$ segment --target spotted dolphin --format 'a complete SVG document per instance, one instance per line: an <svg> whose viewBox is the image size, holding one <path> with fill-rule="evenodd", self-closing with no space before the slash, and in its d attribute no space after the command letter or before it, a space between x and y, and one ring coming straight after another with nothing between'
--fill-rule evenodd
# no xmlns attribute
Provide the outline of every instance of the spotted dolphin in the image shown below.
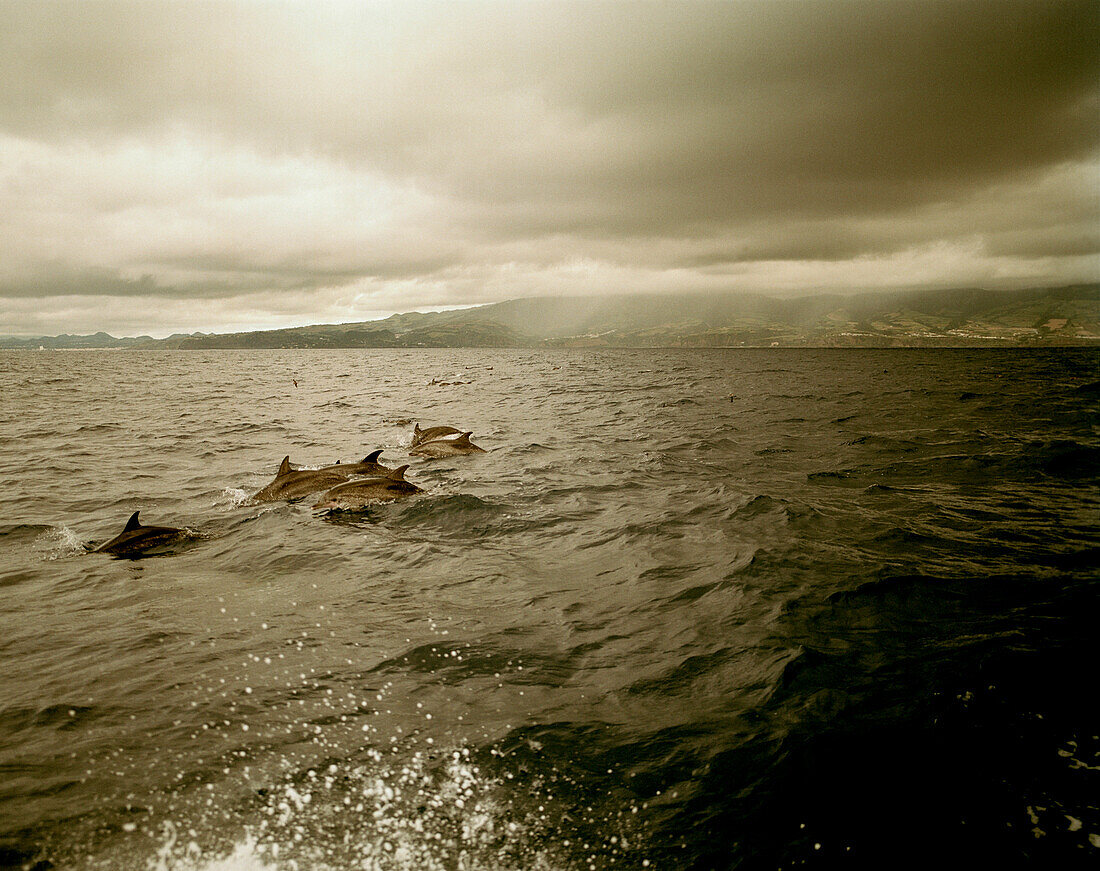
<svg viewBox="0 0 1100 871"><path fill-rule="evenodd" d="M445 458L486 451L470 441L471 432L465 432L453 439L437 439L425 442L410 448L409 454L434 458Z"/></svg>
<svg viewBox="0 0 1100 871"><path fill-rule="evenodd" d="M297 499L318 491L328 489L357 475L385 473L389 469L380 465L376 460L381 451L376 451L366 457L359 463L337 464L318 469L292 469L288 456L284 458L274 479L251 497L253 502L265 502Z"/></svg>
<svg viewBox="0 0 1100 871"><path fill-rule="evenodd" d="M422 488L404 479L404 472L409 468L405 465L390 471L387 475L356 479L336 486L324 493L313 507L317 509L339 509L356 510L361 509L372 503L391 501L418 493L423 492Z"/></svg>
<svg viewBox="0 0 1100 871"><path fill-rule="evenodd" d="M183 530L171 527L142 525L139 521L139 511L135 511L120 534L94 549L94 553L107 553L119 556L135 556L154 548L170 544L186 536Z"/></svg>

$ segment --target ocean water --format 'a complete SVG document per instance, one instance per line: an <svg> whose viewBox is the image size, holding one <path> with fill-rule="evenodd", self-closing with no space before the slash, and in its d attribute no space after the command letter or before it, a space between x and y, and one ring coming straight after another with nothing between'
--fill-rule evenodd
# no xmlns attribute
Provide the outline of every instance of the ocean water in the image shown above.
<svg viewBox="0 0 1100 871"><path fill-rule="evenodd" d="M46 869L686 869L966 867L1094 868L1100 856L1100 745L1097 698L1100 355L1093 351L774 350L509 352L504 350L0 353L0 867ZM253 506L246 497L271 479L283 455L308 466L356 459L377 448L427 493L357 514L321 516L304 501ZM112 538L136 509L145 523L186 527L188 539L144 559L116 559L85 547ZM439 461L407 457L412 422L468 428L488 453Z"/></svg>

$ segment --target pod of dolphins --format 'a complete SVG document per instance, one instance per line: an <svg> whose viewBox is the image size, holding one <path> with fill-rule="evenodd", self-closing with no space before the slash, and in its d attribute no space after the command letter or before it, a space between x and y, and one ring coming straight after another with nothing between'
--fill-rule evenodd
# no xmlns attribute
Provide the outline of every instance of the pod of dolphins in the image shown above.
<svg viewBox="0 0 1100 871"><path fill-rule="evenodd" d="M408 465L392 468L384 466L378 461L382 451L375 450L356 463L339 463L313 469L299 469L291 463L289 456L284 457L273 480L250 497L251 502L269 502L299 499L314 493L323 493L312 508L326 510L361 510L372 504L391 501L423 492L421 488L403 478ZM92 550L96 553L107 553L117 556L138 556L152 549L164 547L189 536L185 530L172 527L142 525L139 520L139 512L135 511L119 535ZM472 433L447 426L437 426L422 430L417 422L408 454L428 458L449 458L485 451L470 440Z"/></svg>

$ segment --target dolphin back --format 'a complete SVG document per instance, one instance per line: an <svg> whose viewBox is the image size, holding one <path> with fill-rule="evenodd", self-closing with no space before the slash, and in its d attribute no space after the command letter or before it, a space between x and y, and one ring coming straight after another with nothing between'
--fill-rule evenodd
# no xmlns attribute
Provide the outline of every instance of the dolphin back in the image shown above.
<svg viewBox="0 0 1100 871"><path fill-rule="evenodd" d="M172 527L150 526L142 525L139 520L139 511L135 511L128 520L122 532L107 542L95 548L95 553L109 553L124 556L138 555L147 550L168 544L184 534L180 529Z"/></svg>
<svg viewBox="0 0 1100 871"><path fill-rule="evenodd" d="M461 432L452 426L437 426L422 430L418 423L414 425L414 429L411 446L415 446L453 434Z"/></svg>

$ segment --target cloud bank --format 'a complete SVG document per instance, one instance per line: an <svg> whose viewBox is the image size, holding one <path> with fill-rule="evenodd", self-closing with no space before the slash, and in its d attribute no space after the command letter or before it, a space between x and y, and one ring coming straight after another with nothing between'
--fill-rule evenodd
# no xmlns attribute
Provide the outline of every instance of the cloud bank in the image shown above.
<svg viewBox="0 0 1100 871"><path fill-rule="evenodd" d="M719 2L715 3L353 3L341 4L8 2L0 6L0 333L111 332L123 334L246 329L377 317L393 311L474 304L528 295L744 290L785 293L912 286L1049 284L1100 279L1100 7L1091 2Z"/></svg>

